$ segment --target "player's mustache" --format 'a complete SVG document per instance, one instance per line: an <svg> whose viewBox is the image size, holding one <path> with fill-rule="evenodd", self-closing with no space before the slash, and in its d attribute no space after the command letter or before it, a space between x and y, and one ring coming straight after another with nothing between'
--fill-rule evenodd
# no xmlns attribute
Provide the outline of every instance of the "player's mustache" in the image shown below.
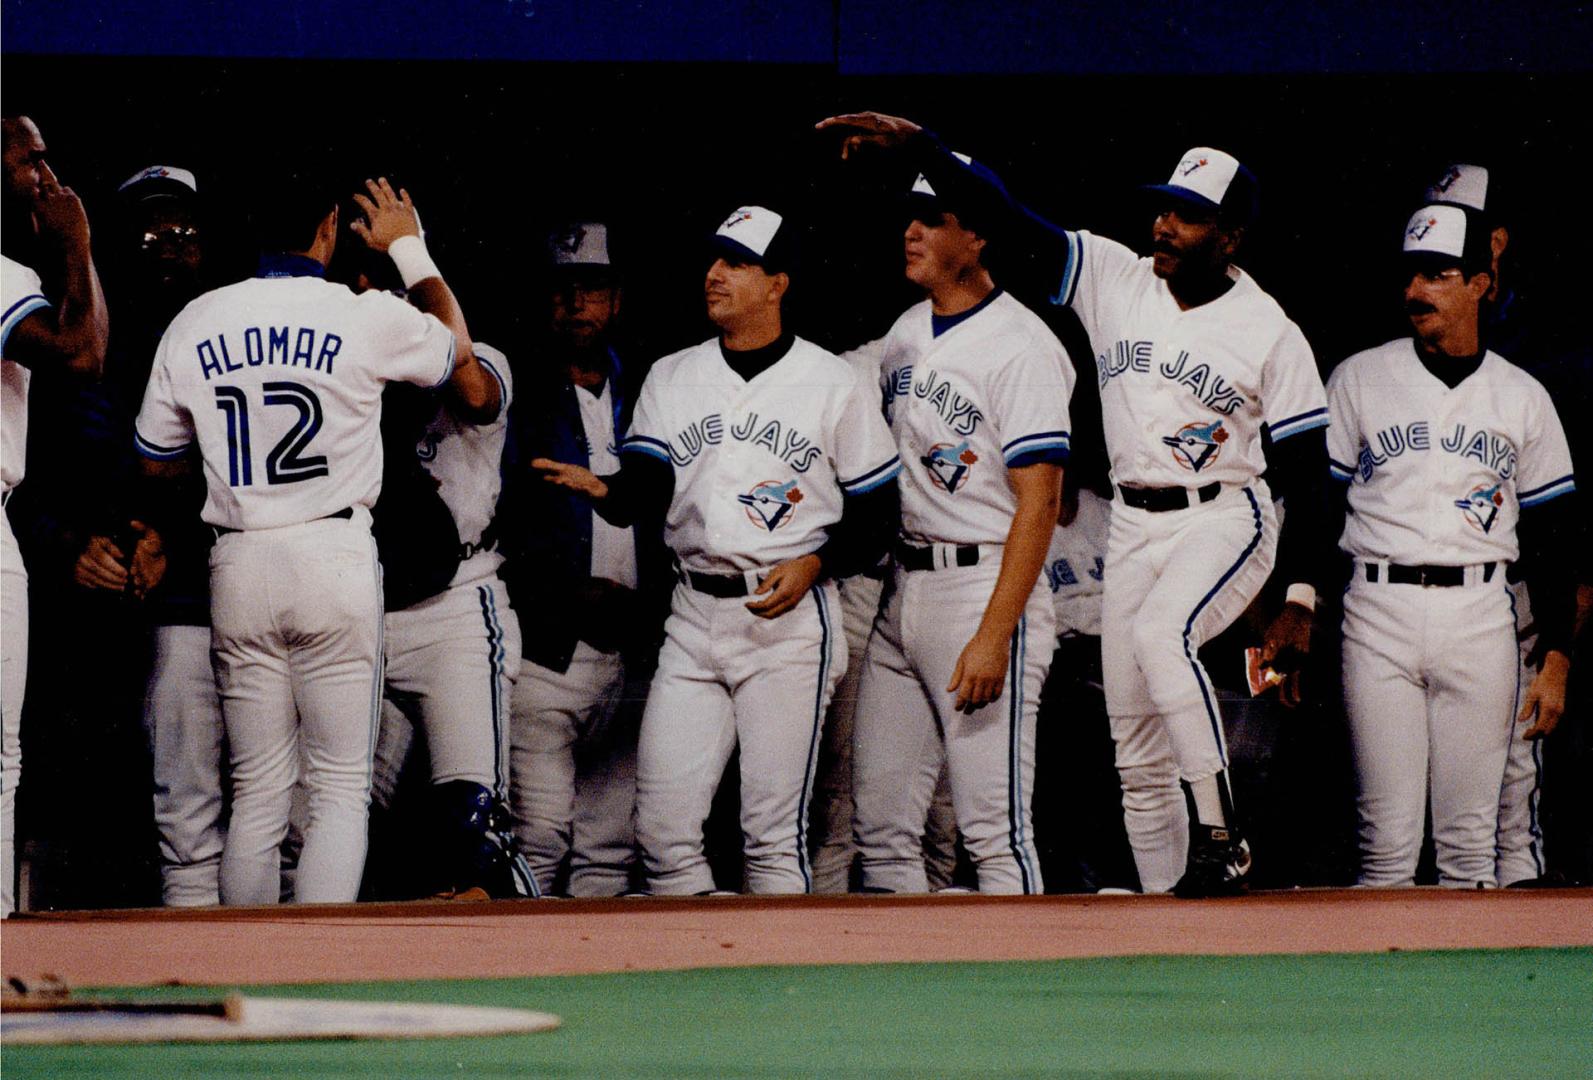
<svg viewBox="0 0 1593 1080"><path fill-rule="evenodd" d="M1166 241L1155 241L1152 246L1153 252L1177 256L1181 255L1181 251L1171 243Z"/></svg>
<svg viewBox="0 0 1593 1080"><path fill-rule="evenodd" d="M1413 300L1407 302L1405 306L1405 311L1408 316L1415 316L1435 313L1437 309L1431 304L1423 301Z"/></svg>

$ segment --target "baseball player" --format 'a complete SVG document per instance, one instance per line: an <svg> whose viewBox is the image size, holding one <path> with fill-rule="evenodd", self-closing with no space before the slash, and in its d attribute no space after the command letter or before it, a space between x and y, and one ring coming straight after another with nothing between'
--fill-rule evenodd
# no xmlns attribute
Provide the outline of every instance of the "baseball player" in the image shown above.
<svg viewBox="0 0 1593 1080"><path fill-rule="evenodd" d="M1347 358L1329 379L1331 469L1347 487L1349 515L1339 545L1356 561L1344 603L1344 685L1359 785L1362 885L1395 886L1413 883L1429 796L1440 883L1452 887L1493 886L1500 785L1514 722L1552 726L1563 712L1570 616L1569 560L1550 529L1575 486L1565 437L1547 393L1536 380L1482 346L1478 308L1493 284L1488 231L1474 211L1435 204L1413 214L1404 238L1405 306L1414 334ZM1549 646L1540 672L1518 704L1517 616L1507 581L1509 566L1524 554L1539 633Z"/></svg>
<svg viewBox="0 0 1593 1080"><path fill-rule="evenodd" d="M703 850L703 824L730 753L739 741L746 887L756 893L811 891L807 835L809 801L823 715L847 659L833 582L822 580L873 565L883 552L883 494L900 469L876 396L847 363L786 331L780 315L793 261L793 227L773 210L750 205L736 210L716 232L705 287L708 314L721 337L663 358L649 372L621 450L623 470L608 483L582 468L536 459L552 481L588 493L610 519L665 513L664 539L680 563L680 578L641 729L637 765L637 832L652 893L706 893L715 887Z"/></svg>
<svg viewBox="0 0 1593 1080"><path fill-rule="evenodd" d="M954 195L920 175L909 197L912 219L904 236L905 276L929 295L902 315L885 337L858 352L875 360L891 427L902 462L900 527L892 588L875 626L860 687L854 739L855 826L865 891L926 892L922 839L932 792L945 765L957 820L981 893L1039 893L1044 888L1031 828L1036 709L1055 637L1053 603L1040 575L1059 510L1062 464L1067 456L1073 369L1060 343L1033 312L997 287L983 261L990 234L1000 223L1000 208L960 190Z"/></svg>
<svg viewBox="0 0 1593 1080"><path fill-rule="evenodd" d="M47 148L36 125L26 116L6 116L0 126L3 135L5 256L0 264L0 495L0 507L7 503L25 473L29 381L35 368L51 368L97 379L103 366L108 334L107 312L90 247L88 219L73 189L61 185L47 162ZM27 673L28 615L28 578L8 517L0 509L0 577L3 581L0 627L3 734L0 757L0 919L15 909L15 801L21 766L20 723ZM59 269L62 294L55 304L45 297L39 273L13 257L15 246L37 239L40 256Z"/></svg>
<svg viewBox="0 0 1593 1080"><path fill-rule="evenodd" d="M368 246L391 256L416 307L376 291L357 296L322 279L337 242L339 212L331 190L295 178L255 203L263 255L257 277L207 293L185 308L162 338L134 436L151 476L168 474L196 443L208 486L203 518L219 534L211 555L212 646L230 749L235 797L219 881L223 904L271 904L280 898L279 846L285 834L302 752L309 809L295 892L300 902L348 902L357 896L365 851L371 763L381 685L382 615L379 566L370 531L370 511L381 486L380 394L388 380L452 387L467 417L494 417L501 407L501 386L474 357L460 309L427 253L408 194L376 181L355 198L366 217L351 227Z"/></svg>
<svg viewBox="0 0 1593 1080"><path fill-rule="evenodd" d="M413 552L412 557L456 568L441 589L417 584L407 596L388 591L384 620L385 678L372 788L374 806L389 808L417 728L424 733L431 780L424 822L428 841L417 854L427 891L443 898L538 896L531 872L514 848L508 821L509 705L520 657L520 626L497 570L504 558L497 552L495 517L513 382L509 363L501 352L476 340L470 347L480 367L497 385L495 412L471 406L451 381L445 393L424 396L408 410L418 413L418 430L401 415L383 416L399 424L412 461L393 463L418 470L420 496L404 492L387 470L376 516L391 515L393 528L402 531L423 511L416 499L439 498L450 521L436 541L449 549ZM361 294L381 282L395 287L390 268L376 265L358 279ZM377 536L385 571L390 557ZM430 567L411 580L430 579ZM401 500L387 506L390 494Z"/></svg>
<svg viewBox="0 0 1593 1080"><path fill-rule="evenodd" d="M1501 272L1511 239L1494 175L1486 167L1458 162L1447 167L1426 192L1427 204L1452 204L1476 210L1489 234L1491 287L1483 305L1481 332L1486 347L1540 378L1550 389L1558 414L1586 399L1588 363L1585 345L1572 347L1583 354L1579 362L1560 344L1549 339L1533 325L1530 306L1513 285L1512 276ZM1546 738L1557 726L1541 715L1536 722L1513 730L1500 797L1496 852L1496 878L1501 887L1553 882L1556 878L1547 872L1540 805ZM1539 666L1539 657L1551 647L1538 632L1526 583L1517 572L1511 574L1523 668L1518 685L1524 690L1530 686ZM1575 473L1586 468L1587 435L1567 430ZM1585 546L1589 533L1585 484L1572 498L1582 504L1580 518L1573 527ZM1582 558L1578 567L1582 591L1590 591L1589 559ZM1555 643L1560 651L1571 655L1570 641Z"/></svg>
<svg viewBox="0 0 1593 1080"><path fill-rule="evenodd" d="M1320 544L1327 414L1321 380L1303 333L1233 260L1257 208L1255 175L1224 151L1201 146L1183 156L1168 183L1147 188L1155 211L1151 259L1093 233L1062 230L1020 206L1014 216L1037 264L1057 268L1052 302L1074 309L1094 347L1108 458L1116 491L1103 600L1103 676L1124 793L1125 820L1144 889L1195 897L1239 891L1251 865L1249 847L1237 827L1227 775L1226 739L1211 683L1197 655L1201 644L1234 621L1263 587L1282 548L1289 601L1268 629L1264 657L1283 668L1308 649L1315 585L1327 562L1312 547ZM978 187L1001 202L1009 198L997 180L963 166L934 136L907 120L867 112L823 121L846 134L845 151L864 141L909 146L917 153L932 183ZM1289 512L1281 546L1271 492L1260 476L1269 463ZM1183 785L1190 827L1182 833L1174 778ZM1263 459L1262 430L1271 434L1272 460Z"/></svg>
<svg viewBox="0 0 1593 1080"><path fill-rule="evenodd" d="M512 806L516 841L545 893L561 884L571 896L612 896L627 892L636 861L634 816L637 736L651 658L637 645L661 627L669 596L656 582L674 582L666 567L655 567L663 545L645 530L609 524L582 496L544 483L520 463L535 457L555 458L610 475L620 469L618 446L635 406L635 388L611 341L623 298L611 257L607 223L584 222L557 229L549 236L552 282L548 344L531 377L545 383L545 391L516 409L511 421L515 451L501 510L513 552L505 573L517 611L566 614L562 618L540 615L525 635L521 678L516 688L511 729Z"/></svg>

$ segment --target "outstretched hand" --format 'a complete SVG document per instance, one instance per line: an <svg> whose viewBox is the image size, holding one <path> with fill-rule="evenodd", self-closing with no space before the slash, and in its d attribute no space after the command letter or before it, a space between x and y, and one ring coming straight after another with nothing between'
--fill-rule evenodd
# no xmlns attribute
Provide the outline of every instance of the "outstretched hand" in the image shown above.
<svg viewBox="0 0 1593 1080"><path fill-rule="evenodd" d="M822 563L817 555L808 554L778 564L764 577L754 595L759 598L747 601L746 608L762 618L772 619L784 614L797 606L821 575Z"/></svg>
<svg viewBox="0 0 1593 1080"><path fill-rule="evenodd" d="M899 147L922 130L921 126L908 119L875 112L857 112L828 117L815 125L816 131L837 130L844 134L841 149L842 158L846 159L862 145L871 145L887 148Z"/></svg>
<svg viewBox="0 0 1593 1080"><path fill-rule="evenodd" d="M587 496L594 500L602 500L609 495L609 486L588 468L541 457L530 460L530 467L542 476L544 481Z"/></svg>
<svg viewBox="0 0 1593 1080"><path fill-rule="evenodd" d="M395 191L385 176L375 181L366 180L367 195L356 192L353 199L365 215L365 219L356 219L350 223L350 228L373 251L386 252L393 242L404 236L421 236L418 216L407 190L401 188Z"/></svg>
<svg viewBox="0 0 1593 1080"><path fill-rule="evenodd" d="M1302 670L1310 651L1313 616L1312 612L1302 604L1290 602L1284 604L1282 609L1266 630L1260 654L1261 664L1286 677L1279 687L1279 701L1287 707L1297 707L1302 701Z"/></svg>
<svg viewBox="0 0 1593 1080"><path fill-rule="evenodd" d="M1521 733L1523 739L1537 739L1551 734L1557 727L1565 708L1565 695L1570 661L1565 654L1557 650L1550 650L1545 654L1540 671L1533 681L1524 699L1522 707L1516 721L1519 726L1536 717L1532 725Z"/></svg>

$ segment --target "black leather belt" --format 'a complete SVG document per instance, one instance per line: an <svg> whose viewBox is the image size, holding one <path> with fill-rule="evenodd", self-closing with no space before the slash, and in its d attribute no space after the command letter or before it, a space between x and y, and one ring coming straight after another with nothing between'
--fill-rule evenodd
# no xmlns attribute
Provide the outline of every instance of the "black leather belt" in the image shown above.
<svg viewBox="0 0 1593 1080"><path fill-rule="evenodd" d="M940 569L936 564L934 547L920 547L904 544L897 544L894 549L894 558L898 565L909 571L918 571ZM978 545L962 545L955 548L955 565L959 567L970 567L978 564L980 553Z"/></svg>
<svg viewBox="0 0 1593 1080"><path fill-rule="evenodd" d="M1406 565L1389 563L1387 567L1386 582L1396 584L1408 584L1429 587L1457 587L1465 584L1465 566ZM1367 562L1364 566L1366 581L1376 583L1383 579L1380 565ZM1491 582L1499 563L1492 562L1483 564L1483 582Z"/></svg>
<svg viewBox="0 0 1593 1080"><path fill-rule="evenodd" d="M685 571L683 575L685 582L694 590L716 598L724 599L741 598L750 595L745 576L738 574L722 575Z"/></svg>
<svg viewBox="0 0 1593 1080"><path fill-rule="evenodd" d="M1116 486L1116 492L1127 506L1151 512L1164 512L1185 509L1192 505L1209 502L1221 494L1222 486L1220 482L1215 482L1193 490L1180 487L1151 488Z"/></svg>
<svg viewBox="0 0 1593 1080"><path fill-rule="evenodd" d="M352 518L354 512L350 506L313 520L341 519L348 520ZM212 525L211 527L217 537L244 531L224 526Z"/></svg>

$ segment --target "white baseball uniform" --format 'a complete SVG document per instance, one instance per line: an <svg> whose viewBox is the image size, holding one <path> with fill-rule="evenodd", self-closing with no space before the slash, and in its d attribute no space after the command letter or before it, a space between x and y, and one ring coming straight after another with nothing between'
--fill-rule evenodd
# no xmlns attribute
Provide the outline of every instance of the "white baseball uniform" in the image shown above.
<svg viewBox="0 0 1593 1080"><path fill-rule="evenodd" d="M1546 870L1542 824L1539 814L1543 774L1543 739L1523 739L1522 734L1529 725L1512 721L1505 771L1501 787L1496 838L1495 870L1497 883L1502 887L1542 877ZM1518 650L1521 662L1518 684L1517 713L1538 670L1527 663L1538 642L1526 582L1515 582L1511 587L1517 625Z"/></svg>
<svg viewBox="0 0 1593 1080"><path fill-rule="evenodd" d="M1568 445L1551 400L1537 380L1490 351L1475 372L1451 389L1425 369L1410 338L1402 338L1347 358L1329 378L1331 468L1335 477L1348 483L1349 512L1340 545L1356 562L1344 605L1344 678L1347 710L1360 784L1361 884L1408 885L1414 880L1429 792L1440 883L1458 888L1495 883L1495 841L1501 783L1520 687L1517 617L1505 570L1519 555L1516 527L1520 511L1574 490ZM1450 567L1450 584L1429 571ZM1410 583L1414 567L1424 583Z"/></svg>
<svg viewBox="0 0 1593 1080"><path fill-rule="evenodd" d="M0 774L0 874L0 919L14 911L13 885L15 874L15 796L21 773L20 720L26 685L28 646L28 584L26 570L8 518L0 508L3 531L0 535L0 577L3 581L0 628L3 639L3 658L0 662L0 695L3 706L3 740L0 749L3 770ZM27 402L31 373L24 365L0 358L0 484L5 501L23 478L26 464ZM12 331L24 318L49 305L41 290L40 278L30 267L0 256L0 357Z"/></svg>
<svg viewBox="0 0 1593 1080"><path fill-rule="evenodd" d="M1069 526L1056 526L1042 575L1052 593L1058 637L1100 636L1102 597L1104 591L1105 561L1112 509L1111 502L1087 489L1079 490L1077 511Z"/></svg>
<svg viewBox="0 0 1593 1080"><path fill-rule="evenodd" d="M368 513L380 490L382 457L379 429L382 384L393 379L439 386L454 368L454 337L440 321L383 292L359 294L324 281L312 260L289 256L263 261L262 275L200 296L179 314L162 339L136 426L135 445L151 459L176 459L197 442L208 484L203 519L221 533L211 554L212 645L231 755L235 801L220 873L223 903L276 903L280 886L278 849L286 830L302 744L309 812L295 895L302 902L347 902L356 898L363 869L372 756L381 690L382 616L379 569Z"/></svg>
<svg viewBox="0 0 1593 1080"><path fill-rule="evenodd" d="M621 653L601 651L579 640L563 673L526 660L514 695L511 756L516 841L544 893L551 891L562 862L569 856L568 894L579 897L618 895L628 890L635 857L636 746L639 710L623 701L628 680ZM599 394L574 387L592 471L610 476L620 468L613 381L606 378ZM633 528L615 526L593 512L590 574L634 590L639 581Z"/></svg>
<svg viewBox="0 0 1593 1080"><path fill-rule="evenodd" d="M1102 616L1104 682L1125 796L1125 820L1146 892L1167 891L1184 872L1188 838L1177 781L1197 782L1227 768L1226 742L1215 694L1197 653L1203 643L1232 623L1260 591L1274 564L1278 526L1271 496L1263 481L1262 430L1269 429L1274 442L1328 423L1323 385L1304 334L1248 274L1234 266L1229 290L1215 300L1183 311L1148 259L1114 241L1086 232L1068 232L1068 258L1054 302L1072 306L1095 349L1105 435L1113 481L1120 487L1185 489L1190 506L1158 513L1116 501L1112 513Z"/></svg>
<svg viewBox="0 0 1593 1080"><path fill-rule="evenodd" d="M971 714L960 713L946 688L961 653L979 626L995 586L1018 499L1008 481L1008 466L1065 454L1069 444L1068 406L1075 374L1061 344L1037 316L1000 290L936 336L929 300L908 308L884 338L858 351L858 358L877 358L889 422L901 459L902 540L926 552L933 569L895 568L894 586L876 623L859 693L854 750L855 825L865 888L922 893L927 887L921 842L928 807L944 762L948 767L955 817L983 893L1039 893L1043 885L1031 833L1035 717L1054 642L1054 612L1043 576L1037 580L1011 642L1007 680L999 697Z"/></svg>
<svg viewBox="0 0 1593 1080"><path fill-rule="evenodd" d="M499 382L501 402L497 417L479 424L459 420L446 401L440 401L414 449L421 466L434 481L455 522L466 554L445 591L385 616L385 688L373 776L373 801L385 807L391 799L418 724L424 729L433 785L462 779L489 789L500 803L509 795L509 704L520 665L520 627L497 571L503 560L487 531L492 523L502 483L501 467L513 386L511 368L502 352L476 341L472 351L485 370ZM523 864L517 858L512 862L527 896L537 892Z"/></svg>
<svg viewBox="0 0 1593 1080"><path fill-rule="evenodd" d="M659 360L647 376L621 453L644 453L672 466L676 485L665 519L665 538L682 570L643 721L637 763L637 830L650 887L654 893L697 893L714 888L703 850L703 826L724 767L739 740L746 885L751 892L806 892L812 889L807 844L809 802L824 713L847 659L833 582L817 584L795 609L770 620L746 609L747 595L717 596L698 589L690 575L713 575L749 594L769 568L818 550L841 515L843 495L863 493L891 480L900 467L876 397L845 361L797 337L784 357L746 382L729 367L715 339Z"/></svg>

